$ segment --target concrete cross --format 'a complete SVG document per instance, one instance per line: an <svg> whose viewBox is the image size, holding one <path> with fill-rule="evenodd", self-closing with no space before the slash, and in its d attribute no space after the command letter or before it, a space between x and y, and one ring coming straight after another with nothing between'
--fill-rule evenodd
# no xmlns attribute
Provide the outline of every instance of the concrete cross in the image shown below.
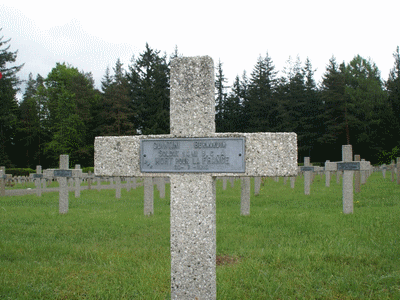
<svg viewBox="0 0 400 300"><path fill-rule="evenodd" d="M369 170L371 166L369 161L352 161L352 145L342 145L342 162L325 162L325 170L334 171L340 170L343 171L343 183L342 187L343 195L343 213L348 214L353 213L353 177L354 171L358 171Z"/></svg>
<svg viewBox="0 0 400 300"><path fill-rule="evenodd" d="M5 196L5 185L7 177L6 173L5 168L6 167L2 166L0 168L0 196Z"/></svg>
<svg viewBox="0 0 400 300"><path fill-rule="evenodd" d="M58 178L59 186L59 213L64 214L68 212L68 205L69 207L68 198L68 189L67 178L71 178L82 177L82 169L69 169L69 155L60 155L59 169L47 169L43 171L44 177L50 178L54 178L54 177Z"/></svg>
<svg viewBox="0 0 400 300"><path fill-rule="evenodd" d="M37 165L36 168L36 172L37 173L33 174L33 178L35 179L36 195L40 197L42 194L42 180L43 176L42 171L42 167L39 165Z"/></svg>
<svg viewBox="0 0 400 300"><path fill-rule="evenodd" d="M171 265L171 299L216 299L216 220L215 177L220 176L292 176L297 174L297 137L295 133L215 133L214 63L210 57L188 57L173 59L171 66L170 123L170 134L162 135L110 137L96 137L95 142L95 175L100 176L134 176L147 178L169 176L171 188L170 221Z"/></svg>
<svg viewBox="0 0 400 300"><path fill-rule="evenodd" d="M306 195L310 195L310 187L312 179L312 173L314 172L314 168L310 163L310 157L304 157L304 166L300 167L300 169L303 173L304 171L304 194Z"/></svg>

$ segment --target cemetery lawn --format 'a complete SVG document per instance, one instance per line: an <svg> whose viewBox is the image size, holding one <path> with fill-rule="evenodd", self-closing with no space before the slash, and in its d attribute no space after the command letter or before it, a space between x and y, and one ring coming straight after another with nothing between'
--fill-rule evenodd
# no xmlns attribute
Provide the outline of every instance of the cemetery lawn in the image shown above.
<svg viewBox="0 0 400 300"><path fill-rule="evenodd" d="M217 299L400 299L400 186L390 180L390 173L385 180L380 173L374 173L362 187L361 193L354 195L354 214L346 215L342 213L341 183L337 185L335 175L331 179L331 187L325 187L324 177L317 176L311 186L311 196L304 196L303 179L297 178L295 189L291 189L289 181L284 186L282 177L279 182L265 178L259 195L255 197L252 189L250 216L240 216L240 182L236 180L233 188L222 189L222 181L217 181ZM155 188L154 215L150 217L143 216L143 185L129 192L123 189L121 199L115 199L115 190L83 190L79 199L75 198L73 192L69 192L69 212L63 216L58 214L58 193L44 193L41 198L35 195L0 197L0 299L170 299L169 206L169 187L167 186L165 199L161 199Z"/></svg>

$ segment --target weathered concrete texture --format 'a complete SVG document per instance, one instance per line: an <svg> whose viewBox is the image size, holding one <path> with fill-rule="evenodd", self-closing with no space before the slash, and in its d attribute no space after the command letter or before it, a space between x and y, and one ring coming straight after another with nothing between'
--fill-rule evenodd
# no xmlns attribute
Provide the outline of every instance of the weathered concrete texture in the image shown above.
<svg viewBox="0 0 400 300"><path fill-rule="evenodd" d="M240 214L243 215L250 215L250 177L241 177L241 210Z"/></svg>
<svg viewBox="0 0 400 300"><path fill-rule="evenodd" d="M215 193L214 181L211 176L202 174L180 174L178 175L171 175L171 216L170 220L171 224L171 299L216 299L216 272L215 268L216 254L216 216Z"/></svg>
<svg viewBox="0 0 400 300"><path fill-rule="evenodd" d="M223 177L222 179L223 185L223 190L226 190L227 186L227 182L228 178L227 177Z"/></svg>
<svg viewBox="0 0 400 300"><path fill-rule="evenodd" d="M144 177L144 215L153 215L154 213L154 193L153 178L151 177Z"/></svg>
<svg viewBox="0 0 400 300"><path fill-rule="evenodd" d="M1 166L0 169L0 196L5 196L6 192L5 191L5 182L6 180L4 178L6 175L5 167L3 166Z"/></svg>
<svg viewBox="0 0 400 300"><path fill-rule="evenodd" d="M36 195L40 197L41 197L42 193L41 185L42 183L41 178L37 178L35 179L35 183ZM42 172L42 167L39 165L37 165L36 168L36 174L41 174Z"/></svg>
<svg viewBox="0 0 400 300"><path fill-rule="evenodd" d="M354 172L354 192L356 193L360 193L361 189L361 175L359 170ZM360 155L354 155L354 161L361 161L361 159Z"/></svg>
<svg viewBox="0 0 400 300"><path fill-rule="evenodd" d="M255 195L259 195L261 187L261 177L257 176L254 179L254 193Z"/></svg>
<svg viewBox="0 0 400 300"><path fill-rule="evenodd" d="M200 57L187 57L174 59L171 64L171 89L170 95L171 99L170 108L170 132L179 137L204 137L215 132L215 109L214 86L214 64L212 58L207 56Z"/></svg>
<svg viewBox="0 0 400 300"><path fill-rule="evenodd" d="M296 177L292 176L294 177L290 177L290 185L293 190L295 187L295 183Z"/></svg>
<svg viewBox="0 0 400 300"><path fill-rule="evenodd" d="M342 185L343 192L343 212L344 214L348 214L353 213L353 175L354 171L347 170L343 170L343 187ZM352 146L350 145L343 145L342 148L342 161L345 162L351 162L352 160Z"/></svg>
<svg viewBox="0 0 400 300"><path fill-rule="evenodd" d="M400 159L399 156L396 160L396 164L397 176L397 184L400 184Z"/></svg>
<svg viewBox="0 0 400 300"><path fill-rule="evenodd" d="M116 198L119 199L121 198L121 179L118 175L115 179L116 187Z"/></svg>
<svg viewBox="0 0 400 300"><path fill-rule="evenodd" d="M310 171L305 171L304 174L304 194L306 195L310 195L310 189L312 177L312 172ZM304 166L306 167L311 166L310 161L310 157L304 157Z"/></svg>
<svg viewBox="0 0 400 300"><path fill-rule="evenodd" d="M215 138L222 137L245 137L245 158L246 169L245 173L207 173L216 176L297 176L297 135L294 133L210 133L202 136ZM96 176L131 176L142 177L147 175L140 172L140 140L144 139L159 138L174 138L179 137L176 135L152 135L148 136L99 137L95 138L95 172ZM163 177L166 173L152 173L152 177Z"/></svg>
<svg viewBox="0 0 400 300"><path fill-rule="evenodd" d="M80 184L81 186L81 179L80 177L76 177L74 178L75 190L75 198L80 197L80 193L81 189ZM80 165L78 164L75 165L75 170L80 170Z"/></svg>
<svg viewBox="0 0 400 300"><path fill-rule="evenodd" d="M160 198L165 198L165 177L158 177L154 179L156 184L157 188L158 189Z"/></svg>
<svg viewBox="0 0 400 300"><path fill-rule="evenodd" d="M330 179L331 171L327 170L325 170L325 185L326 187L330 187ZM328 159L326 162L330 162Z"/></svg>
<svg viewBox="0 0 400 300"><path fill-rule="evenodd" d="M112 137L98 137L95 141L95 175L100 176L118 176L159 177L170 176L171 194L171 299L216 299L216 231L215 182L213 177L222 176L288 176L297 174L297 137L295 133L215 133L214 67L211 57L192 57L190 58L176 58L171 65L171 77L170 118L171 134L167 135ZM190 137L205 137L216 138L245 137L245 173L171 173L140 173L140 143L141 139L162 138L186 138Z"/></svg>
<svg viewBox="0 0 400 300"><path fill-rule="evenodd" d="M65 177L60 177L58 178L59 186L59 212L60 214L64 214L68 212L69 201L68 196L68 189L67 178ZM69 168L69 156L67 155L60 155L59 169L64 169L64 170Z"/></svg>

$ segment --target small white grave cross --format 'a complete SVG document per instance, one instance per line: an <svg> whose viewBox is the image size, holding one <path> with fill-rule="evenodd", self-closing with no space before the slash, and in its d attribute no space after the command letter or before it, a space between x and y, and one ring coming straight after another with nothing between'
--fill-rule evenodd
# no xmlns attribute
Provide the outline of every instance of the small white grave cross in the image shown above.
<svg viewBox="0 0 400 300"><path fill-rule="evenodd" d="M216 219L215 182L213 178L217 176L292 176L297 174L297 137L295 133L215 133L214 65L212 59L207 57L177 58L171 62L170 135L110 137L96 137L95 142L95 176L117 176L170 177L171 189L170 223L171 237L171 299L216 299Z"/></svg>
<svg viewBox="0 0 400 300"><path fill-rule="evenodd" d="M339 170L343 171L343 183L342 187L343 195L343 213L348 214L353 213L353 177L354 171L358 171L369 170L371 166L369 161L352 161L352 145L342 145L342 162L325 162L325 170L330 171L335 171Z"/></svg>
<svg viewBox="0 0 400 300"><path fill-rule="evenodd" d="M52 178L54 177L58 178L59 186L59 213L64 214L68 212L68 205L69 207L68 198L68 189L67 178L71 178L82 177L82 169L69 169L69 155L60 155L59 169L47 169L43 171L44 177Z"/></svg>

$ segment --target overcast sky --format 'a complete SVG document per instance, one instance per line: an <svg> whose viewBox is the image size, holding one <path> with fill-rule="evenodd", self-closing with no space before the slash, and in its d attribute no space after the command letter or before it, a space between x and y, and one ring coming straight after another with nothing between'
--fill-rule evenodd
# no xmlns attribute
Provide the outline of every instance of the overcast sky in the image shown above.
<svg viewBox="0 0 400 300"><path fill-rule="evenodd" d="M294 60L298 55L303 63L308 56L316 72L315 79L319 83L331 56L335 56L338 62L350 62L356 54L369 58L380 68L382 80L387 80L389 71L394 65L393 53L400 42L400 0L362 1L344 0L330 1L297 0L263 1L220 1L216 0L188 1L167 0L145 1L58 1L0 1L0 35L6 39L11 38L11 50L19 50L17 63L26 63L19 75L20 79L27 79L29 73L40 74L45 78L57 62L66 62L79 69L93 74L97 88L108 66L113 67L119 57L126 69L132 57L144 51L146 42L154 49L171 54L177 45L178 52L186 56L208 55L213 57L215 66L220 58L230 86L237 75L242 75L244 70L250 74L259 56L265 56L268 51L277 71L282 71L290 55Z"/></svg>

